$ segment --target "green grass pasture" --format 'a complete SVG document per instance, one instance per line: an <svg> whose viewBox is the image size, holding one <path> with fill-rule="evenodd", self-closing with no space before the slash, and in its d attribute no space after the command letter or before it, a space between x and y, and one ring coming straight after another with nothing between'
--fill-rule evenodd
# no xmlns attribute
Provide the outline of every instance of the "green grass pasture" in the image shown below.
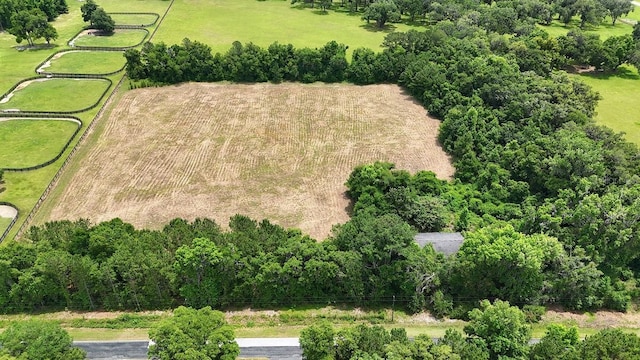
<svg viewBox="0 0 640 360"><path fill-rule="evenodd" d="M18 109L22 111L36 111L67 112L80 110L89 107L98 101L100 97L109 86L109 82L99 79L68 79L54 78L37 80L28 84L22 89L14 91L12 96L7 102L0 104L0 110L14 109Z"/></svg>
<svg viewBox="0 0 640 360"><path fill-rule="evenodd" d="M58 154L77 128L77 123L71 121L57 120L14 119L4 121L0 121L0 143L4 145L0 149L0 168L23 168L37 165L45 162L53 158ZM2 227L0 223L0 232L2 231Z"/></svg>
<svg viewBox="0 0 640 360"><path fill-rule="evenodd" d="M622 66L615 74L584 74L579 76L581 80L594 88L602 97L596 110L597 114L595 117L596 122L609 127L618 132L626 132L626 139L639 145L640 147L640 111L636 109L637 102L640 97L640 77L634 68L627 66Z"/></svg>
<svg viewBox="0 0 640 360"><path fill-rule="evenodd" d="M612 25L610 20L607 18L599 27L587 26L582 30L589 33L597 33L600 37L603 40L613 36L619 36L627 34L630 34L633 28L632 25L624 23L618 20L615 25ZM552 36L557 37L565 35L571 30L580 29L580 23L578 19L574 19L570 23L566 25L555 19L550 26L545 26L539 25L540 28L544 30Z"/></svg>
<svg viewBox="0 0 640 360"><path fill-rule="evenodd" d="M106 12L110 13L117 12L150 12L159 14L161 16L166 10L171 0L100 0L96 1L100 6L104 8Z"/></svg>
<svg viewBox="0 0 640 360"><path fill-rule="evenodd" d="M119 51L71 51L58 54L59 57L51 60L49 66L42 68L42 71L49 73L68 73L91 74L104 74L114 72L120 70L125 64L125 59L123 53Z"/></svg>
<svg viewBox="0 0 640 360"><path fill-rule="evenodd" d="M115 14L110 14L110 15L117 25L124 25L147 26L152 24L159 18L154 15L148 14L127 14L117 13Z"/></svg>
<svg viewBox="0 0 640 360"><path fill-rule="evenodd" d="M15 37L5 32L0 32L0 75L0 94L4 93L12 86L24 79L34 75L34 68L41 62L54 52L67 47L67 41L77 33L84 25L80 12L80 6L84 3L77 1L68 1L69 13L61 15L52 25L55 27L59 35L57 40L53 41L51 46L46 46L46 42L42 39L38 40L36 43L39 47L29 50L19 50L26 43L18 44L15 41Z"/></svg>
<svg viewBox="0 0 640 360"><path fill-rule="evenodd" d="M314 9L291 6L290 1L272 0L265 1L247 0L181 0L175 2L155 36L154 42L162 41L168 44L180 43L185 37L211 45L214 52L226 52L231 46L232 42L237 40L243 43L252 42L261 46L267 46L275 41L286 44L290 43L297 47L320 47L332 40L348 45L350 51L361 46L378 50L386 34L392 31L407 31L414 27L404 24L390 24L380 31L372 24L368 25L362 20L360 13L350 14L343 12L329 11L325 13Z"/></svg>
<svg viewBox="0 0 640 360"><path fill-rule="evenodd" d="M12 220L12 218L10 218L0 217L0 234L1 236L10 224Z"/></svg>
<svg viewBox="0 0 640 360"><path fill-rule="evenodd" d="M79 36L73 41L75 46L98 47L125 47L134 46L141 42L147 35L147 31L140 29L116 29L114 34L106 36L104 35L95 35L83 34Z"/></svg>

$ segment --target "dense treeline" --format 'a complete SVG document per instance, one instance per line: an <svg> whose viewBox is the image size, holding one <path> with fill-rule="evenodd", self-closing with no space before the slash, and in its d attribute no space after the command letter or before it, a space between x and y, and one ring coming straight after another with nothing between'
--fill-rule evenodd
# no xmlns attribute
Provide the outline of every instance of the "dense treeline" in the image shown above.
<svg viewBox="0 0 640 360"><path fill-rule="evenodd" d="M368 326L364 325L336 330L327 322L305 328L301 333L300 341L304 360L401 360L444 359L451 360L488 360L507 359L554 360L558 359L569 360L632 359L640 358L640 339L637 335L619 330L605 329L580 341L576 328L559 325L551 325L537 344L530 344L531 336L531 328L525 321L525 316L521 311L504 302L497 301L493 304L484 301L481 308L473 310L470 315L470 322L464 329L464 335L456 330L448 329L443 337L435 343L427 334L421 334L410 340L407 336L405 329L398 328L388 331L381 326Z"/></svg>
<svg viewBox="0 0 640 360"><path fill-rule="evenodd" d="M624 63L640 66L640 53L639 40L630 35L612 37L602 42L597 35L584 33L577 29L558 39L550 38L543 30L534 30L526 35L516 37L494 34L487 35L479 26L444 22L422 32L390 33L384 41L385 50L378 53L366 48L355 49L350 64L346 58L346 46L332 41L317 49L304 48L296 49L290 44L273 43L266 49L251 43L245 44L235 41L228 52L212 54L209 46L186 38L181 45L145 44L142 50L130 49L125 54L127 61L127 74L134 80L148 79L153 82L169 84L190 81L280 82L285 81L316 82L339 82L346 81L358 84L389 82L409 85L405 80L417 70L438 72L439 87L431 90L444 92L450 72L459 71L466 73L481 69L460 68L473 59L471 66L483 66L489 69L498 58L504 68L497 76L511 76L500 81L511 82L518 72L534 72L535 74L520 75L535 87L543 78L555 83L564 83L564 79L547 79L570 64L594 66L597 70L614 70ZM432 62L435 68L421 69L426 62ZM433 108L434 115L442 117L444 113ZM476 82L493 79L476 77ZM432 84L421 83L422 88ZM458 67L446 67L458 63Z"/></svg>
<svg viewBox="0 0 640 360"><path fill-rule="evenodd" d="M415 231L396 214L373 215L362 211L346 223L335 227L327 241L319 242L295 230L286 230L265 220L259 223L238 214L230 220L230 231L223 232L213 221L202 219L189 223L180 219L173 220L160 231L138 230L117 219L92 226L86 221L48 223L31 229L26 242L13 242L0 249L0 309L5 312L58 308L81 310L98 309L160 309L184 304L198 308L206 306L221 308L248 306L265 307L337 303L354 305L397 304L414 311L430 308L438 315L466 316L467 310L485 298L503 298L519 305L555 303L578 309L601 307L624 309L629 299L625 292L613 287L610 280L581 254L567 254L557 239L544 235L524 235L505 223L467 232L465 243L457 255L448 259L434 252L430 246L421 249L414 241Z"/></svg>
<svg viewBox="0 0 640 360"><path fill-rule="evenodd" d="M61 14L68 13L68 6L65 0L0 0L0 31L14 27L16 25L13 21L12 17L20 12L25 11L30 12L33 10L37 9L41 11L46 15L47 21L53 21Z"/></svg>

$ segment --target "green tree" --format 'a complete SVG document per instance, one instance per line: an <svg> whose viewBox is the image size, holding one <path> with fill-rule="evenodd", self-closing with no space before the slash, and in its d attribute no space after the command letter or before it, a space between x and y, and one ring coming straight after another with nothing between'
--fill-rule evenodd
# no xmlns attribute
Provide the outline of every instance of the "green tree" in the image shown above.
<svg viewBox="0 0 640 360"><path fill-rule="evenodd" d="M640 338L636 335L632 333L626 333L619 329L604 329L592 336L588 336L578 345L573 359L588 360L614 359L625 360L640 359Z"/></svg>
<svg viewBox="0 0 640 360"><path fill-rule="evenodd" d="M35 9L31 11L23 10L13 15L11 19L12 27L7 31L16 37L16 42L20 44L23 40L27 40L29 46L33 46L36 39L46 37L47 41L57 38L57 32L47 21L46 15L40 9Z"/></svg>
<svg viewBox="0 0 640 360"><path fill-rule="evenodd" d="M10 355L20 359L29 360L76 360L85 359L86 355L84 351L78 348L72 347L72 340L66 331L61 328L59 324L48 322L33 320L19 321L11 323L0 335L0 354Z"/></svg>
<svg viewBox="0 0 640 360"><path fill-rule="evenodd" d="M92 12L90 20L91 26L93 28L100 31L105 34L113 34L115 27L115 22L103 9L99 7L99 8Z"/></svg>
<svg viewBox="0 0 640 360"><path fill-rule="evenodd" d="M183 246L177 249L174 267L175 272L180 284L180 293L184 298L186 303L190 306L198 308L208 305L217 305L222 291L219 267L223 260L223 254L213 242L208 239L200 238L196 238L190 246Z"/></svg>
<svg viewBox="0 0 640 360"><path fill-rule="evenodd" d="M94 0L86 0L86 2L81 6L81 10L82 16L84 22L90 21L92 17L92 14L98 9L98 5L96 4Z"/></svg>
<svg viewBox="0 0 640 360"><path fill-rule="evenodd" d="M526 235L518 232L510 225L496 225L466 233L464 242L457 254L457 262L450 280L456 293L465 298L498 298L521 304L535 302L540 299L545 281L544 270L565 252L557 239L542 234Z"/></svg>
<svg viewBox="0 0 640 360"><path fill-rule="evenodd" d="M580 340L578 334L577 329L573 327L568 328L563 325L551 324L553 325L548 326L544 336L540 340L540 342L532 346L529 356L529 360L544 360L567 359L569 355L573 353Z"/></svg>
<svg viewBox="0 0 640 360"><path fill-rule="evenodd" d="M209 306L198 310L184 307L179 307L173 311L173 316L162 321L148 332L153 343L148 350L149 357L164 360L196 359L201 360L234 360L239 354L239 345L235 342L233 329L227 324L223 312L213 311Z"/></svg>
<svg viewBox="0 0 640 360"><path fill-rule="evenodd" d="M483 339L486 343L489 350L491 360L508 358L515 359L525 359L528 353L528 343L531 337L531 328L526 322L524 313L516 307L510 306L508 302L497 300L492 304L487 300L483 300L479 307L469 312L470 321L464 328L465 333L471 337Z"/></svg>
<svg viewBox="0 0 640 360"><path fill-rule="evenodd" d="M313 325L302 330L300 334L300 346L302 350L303 359L308 360L325 360L333 358L334 336L334 331L330 323L326 322Z"/></svg>
<svg viewBox="0 0 640 360"><path fill-rule="evenodd" d="M614 25L619 17L623 15L627 15L633 10L634 6L630 0L602 0L602 4L605 9L612 20L612 25Z"/></svg>
<svg viewBox="0 0 640 360"><path fill-rule="evenodd" d="M378 28L383 28L387 22L396 22L400 20L400 14L399 10L397 6L393 0L376 0L366 8L363 14L362 19L368 21L374 20Z"/></svg>

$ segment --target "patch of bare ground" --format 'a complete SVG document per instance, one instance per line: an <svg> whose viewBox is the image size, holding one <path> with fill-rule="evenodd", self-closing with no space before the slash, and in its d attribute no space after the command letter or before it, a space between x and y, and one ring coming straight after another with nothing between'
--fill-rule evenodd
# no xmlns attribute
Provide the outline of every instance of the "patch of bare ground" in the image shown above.
<svg viewBox="0 0 640 360"><path fill-rule="evenodd" d="M398 168L411 171L432 170L441 178L449 179L454 171L450 159L436 141L439 120L428 117L424 108L396 85L353 86L347 85L257 84L253 85L185 84L171 87L140 89L126 93L106 121L104 131L83 159L50 213L49 220L87 218L97 222L118 217L139 227L158 228L177 217L193 220L198 217L210 217L225 227L233 214L243 214L259 220L265 218L286 227L298 228L318 239L325 239L333 225L348 220L345 180L355 166L380 160L394 162Z"/></svg>
<svg viewBox="0 0 640 360"><path fill-rule="evenodd" d="M592 313L576 313L564 311L548 310L542 319L546 323L562 323L571 324L583 328L593 328L597 329L610 328L623 328L636 329L640 328L640 313L636 312L629 312L625 313L608 311L599 311Z"/></svg>

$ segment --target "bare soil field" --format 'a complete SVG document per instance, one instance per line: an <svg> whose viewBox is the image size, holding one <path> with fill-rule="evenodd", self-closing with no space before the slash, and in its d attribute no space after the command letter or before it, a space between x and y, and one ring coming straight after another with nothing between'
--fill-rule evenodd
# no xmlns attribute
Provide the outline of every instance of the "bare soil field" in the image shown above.
<svg viewBox="0 0 640 360"><path fill-rule="evenodd" d="M396 85L355 86L351 85L254 84L183 84L177 86L134 90L125 93L108 118L99 120L105 122L103 133L96 133L96 140L87 144L86 156L78 158L79 166L60 195L48 200L53 203L50 213L44 217L50 220L87 218L97 222L118 217L139 227L158 228L177 217L193 220L197 217L210 217L225 227L233 214L243 214L258 220L265 218L283 226L297 228L317 239L325 239L333 225L348 220L348 201L344 184L354 166L379 160L394 162L398 168L411 171L432 170L441 178L449 179L454 171L449 158L437 143L438 120L428 117L424 108Z"/></svg>

